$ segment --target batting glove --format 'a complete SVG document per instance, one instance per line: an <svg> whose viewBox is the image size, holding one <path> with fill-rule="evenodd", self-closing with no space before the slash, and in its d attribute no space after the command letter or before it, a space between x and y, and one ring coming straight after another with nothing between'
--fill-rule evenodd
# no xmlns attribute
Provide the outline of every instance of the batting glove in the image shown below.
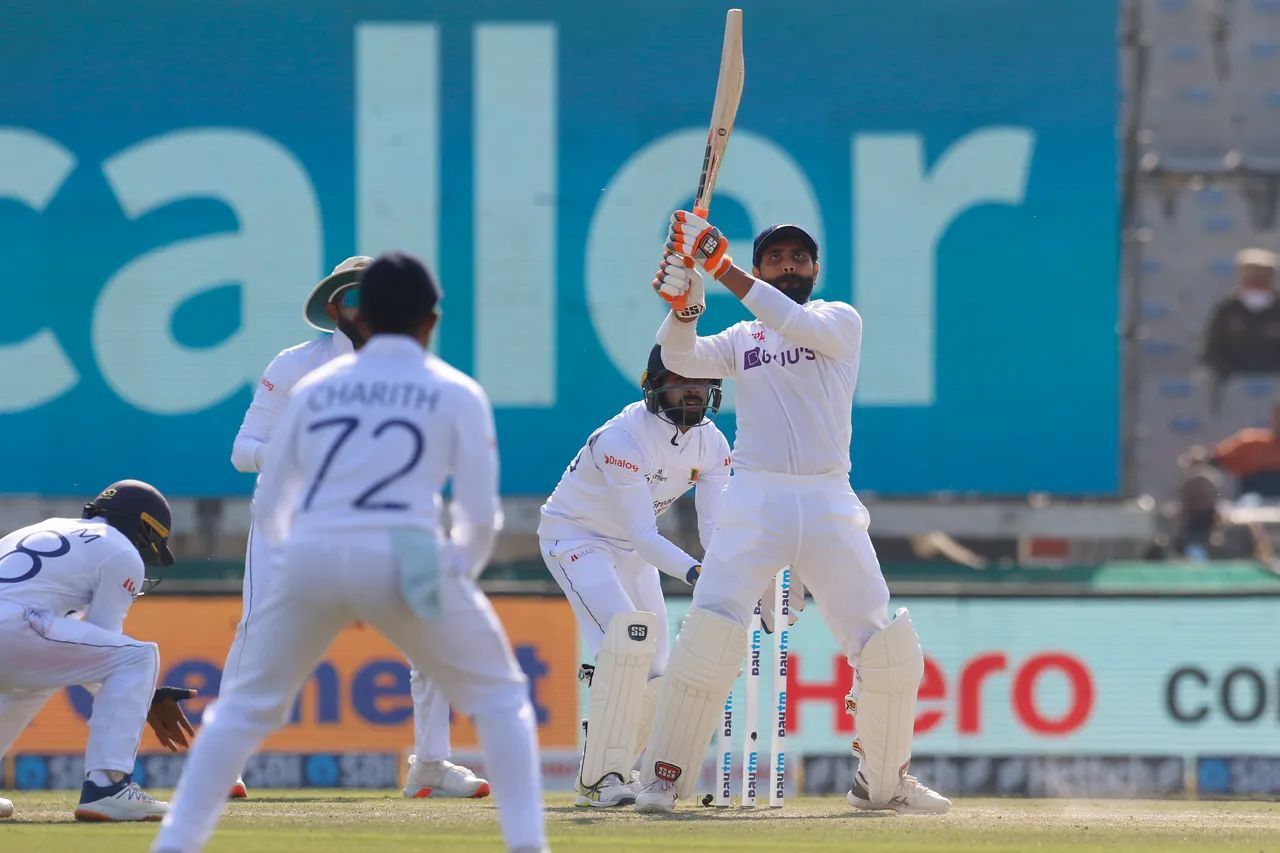
<svg viewBox="0 0 1280 853"><path fill-rule="evenodd" d="M728 241L720 231L705 220L688 211L676 211L671 218L667 250L691 259L718 280L734 265L727 253Z"/></svg>
<svg viewBox="0 0 1280 853"><path fill-rule="evenodd" d="M667 253L652 284L655 291L670 305L671 309L680 320L687 322L693 321L704 312L706 307L704 286L701 273L694 267L694 262L689 258Z"/></svg>

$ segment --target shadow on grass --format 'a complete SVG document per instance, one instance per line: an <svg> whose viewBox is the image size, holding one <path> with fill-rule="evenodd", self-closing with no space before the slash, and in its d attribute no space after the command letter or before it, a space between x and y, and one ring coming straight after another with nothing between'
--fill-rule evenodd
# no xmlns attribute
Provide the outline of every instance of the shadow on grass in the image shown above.
<svg viewBox="0 0 1280 853"><path fill-rule="evenodd" d="M853 811L824 814L789 812L785 809L755 808L716 808L682 809L672 814L639 814L629 807L621 807L605 809L587 809L568 805L564 806L545 806L544 811L548 816L557 815L567 818L562 823L582 825L591 825L607 819L645 818L657 821L694 822L730 822L740 820L773 820L838 821L852 820L867 821L890 820L897 816L889 811Z"/></svg>
<svg viewBox="0 0 1280 853"><path fill-rule="evenodd" d="M227 801L233 808L241 804L250 805L257 803L273 804L290 803L332 803L336 804L361 802L366 803L373 803L385 801L398 801L403 798L388 795L384 797L322 796L302 797L275 797L253 796L248 798Z"/></svg>

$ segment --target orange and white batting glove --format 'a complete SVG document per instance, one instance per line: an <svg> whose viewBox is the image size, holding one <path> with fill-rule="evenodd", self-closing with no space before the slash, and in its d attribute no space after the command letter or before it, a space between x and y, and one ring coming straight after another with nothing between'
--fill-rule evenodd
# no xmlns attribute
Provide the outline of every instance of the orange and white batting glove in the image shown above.
<svg viewBox="0 0 1280 853"><path fill-rule="evenodd" d="M652 285L655 291L666 301L677 318L685 322L691 322L703 313L706 307L704 286L702 276L691 259L667 252Z"/></svg>
<svg viewBox="0 0 1280 853"><path fill-rule="evenodd" d="M690 258L718 280L734 265L727 253L728 241L720 231L705 220L688 211L676 211L671 218L667 250Z"/></svg>

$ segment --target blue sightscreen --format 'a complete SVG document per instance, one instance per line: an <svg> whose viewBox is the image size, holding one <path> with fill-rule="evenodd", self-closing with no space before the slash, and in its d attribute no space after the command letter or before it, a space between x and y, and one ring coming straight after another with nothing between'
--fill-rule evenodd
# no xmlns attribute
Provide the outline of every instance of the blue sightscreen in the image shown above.
<svg viewBox="0 0 1280 853"><path fill-rule="evenodd" d="M648 289L670 209L688 203L698 171L718 60L723 8L715 4L558 2L246 2L206 5L140 0L129 4L35 3L7 12L0 42L13 85L0 86L0 251L5 259L8 320L0 331L0 435L9 451L2 491L84 494L119 476L145 477L176 495L247 493L253 482L228 464L231 441L263 368L276 352L313 334L299 318L307 290L343 257L403 245L426 256L447 289L440 354L485 383L497 407L505 493L545 494L588 432L631 399L662 310ZM1118 490L1116 60L1114 3L1037 0L918 0L745 3L746 89L712 213L743 261L751 234L772 220L800 221L820 238L823 296L852 300L865 315L866 346L854 424L854 486L902 495L930 491L1106 493ZM701 329L711 332L746 316L733 299L716 293ZM732 437L732 410L719 420Z"/></svg>

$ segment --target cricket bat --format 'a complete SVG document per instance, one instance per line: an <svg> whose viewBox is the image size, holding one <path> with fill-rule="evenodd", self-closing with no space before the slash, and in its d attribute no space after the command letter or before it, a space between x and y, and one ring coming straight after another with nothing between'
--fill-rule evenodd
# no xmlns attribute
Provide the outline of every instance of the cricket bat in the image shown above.
<svg viewBox="0 0 1280 853"><path fill-rule="evenodd" d="M731 9L727 12L720 65L708 136L700 175L694 199L694 213L700 217L707 218L714 188L736 117L744 82L744 63L742 41L742 9ZM682 295L672 301L677 310L685 307L686 297Z"/></svg>

